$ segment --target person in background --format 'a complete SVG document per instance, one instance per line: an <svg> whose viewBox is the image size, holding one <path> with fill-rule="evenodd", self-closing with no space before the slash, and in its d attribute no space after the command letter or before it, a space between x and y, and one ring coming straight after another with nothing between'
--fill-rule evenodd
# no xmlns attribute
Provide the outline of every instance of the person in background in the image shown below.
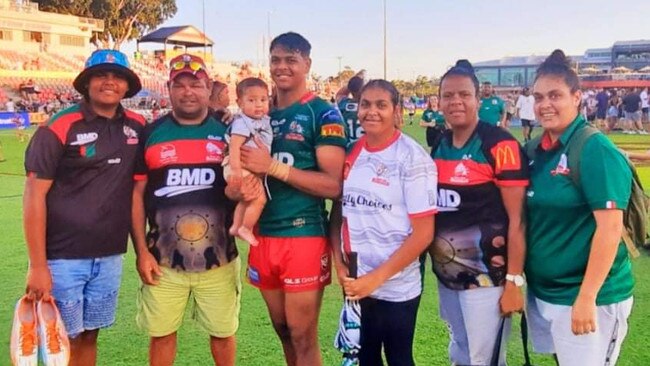
<svg viewBox="0 0 650 366"><path fill-rule="evenodd" d="M606 136L597 132L584 137L585 129L590 128L584 118L579 112L582 96L579 79L571 65L571 60L560 50L555 50L537 69L533 89L536 116L543 129L543 135L526 146L531 164L531 182L527 194L527 252L525 270L528 287L527 316L534 348L537 352L555 353L560 365L615 365L629 326L627 321L632 308L634 282L627 247L622 243L623 213L627 207L631 192L631 171L624 157ZM577 166L572 166L568 153L581 140L582 148Z"/></svg>
<svg viewBox="0 0 650 366"><path fill-rule="evenodd" d="M409 119L409 125L412 125L414 121L414 117L416 112L416 97L414 96L410 98L405 98L404 102L405 106L405 108L407 111Z"/></svg>
<svg viewBox="0 0 650 366"><path fill-rule="evenodd" d="M428 98L427 106L423 113L419 125L426 128L426 138L427 146L431 147L433 146L437 146L442 135L447 128L444 117L439 110L439 103L438 96L433 95Z"/></svg>
<svg viewBox="0 0 650 366"><path fill-rule="evenodd" d="M512 120L512 119L516 114L516 99L515 94L511 93L508 93L505 99L506 109L506 117L504 121L504 123L501 127L507 130L508 130L511 124Z"/></svg>
<svg viewBox="0 0 650 366"><path fill-rule="evenodd" d="M534 108L534 99L530 92L529 87L523 88L522 93L518 98L516 103L516 107L517 115L521 122L523 129L523 136L525 142L531 140L532 133L534 126L535 119Z"/></svg>
<svg viewBox="0 0 650 366"><path fill-rule="evenodd" d="M364 84L364 80L362 76L363 70L361 73L356 75L349 80L347 86L340 89L336 95L336 101L338 108L342 115L343 119L347 126L347 133L349 144L351 145L359 139L364 133L363 129L360 125L357 114L358 110L359 93Z"/></svg>
<svg viewBox="0 0 650 366"><path fill-rule="evenodd" d="M230 102L230 97L229 92L228 85L215 79L212 83L212 87L211 92L209 99L209 107L213 110L215 117L219 120L224 120L228 114L229 117L230 113L227 113Z"/></svg>
<svg viewBox="0 0 650 366"><path fill-rule="evenodd" d="M608 133L612 131L617 128L618 123L619 119L619 106L621 103L620 98L617 93L613 93L609 100L607 114L607 121L606 132Z"/></svg>
<svg viewBox="0 0 650 366"><path fill-rule="evenodd" d="M604 131L608 130L606 121L607 117L607 111L609 107L609 103L610 97L606 90L601 87L595 97L596 101L596 118L595 123L596 127Z"/></svg>
<svg viewBox="0 0 650 366"><path fill-rule="evenodd" d="M641 110L642 114L641 119L642 124L646 124L650 122L649 116L650 108L648 91L648 87L644 87L641 91L639 95L641 100Z"/></svg>
<svg viewBox="0 0 650 366"><path fill-rule="evenodd" d="M505 103L502 99L495 95L491 82L485 81L482 85L481 91L480 108L478 112L478 119L495 126L502 126L506 117L506 110Z"/></svg>
<svg viewBox="0 0 650 366"><path fill-rule="evenodd" d="M649 134L643 128L641 121L641 109L642 101L636 89L632 89L624 96L622 102L627 126L627 134Z"/></svg>

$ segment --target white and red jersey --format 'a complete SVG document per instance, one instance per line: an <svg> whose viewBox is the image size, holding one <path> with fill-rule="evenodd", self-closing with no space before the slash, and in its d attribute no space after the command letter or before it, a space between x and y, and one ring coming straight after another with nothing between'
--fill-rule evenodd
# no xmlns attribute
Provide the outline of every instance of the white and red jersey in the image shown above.
<svg viewBox="0 0 650 366"><path fill-rule="evenodd" d="M398 131L386 145L378 148L368 148L365 135L357 141L346 159L344 175L342 206L343 221L342 234L343 251L348 252L353 251L358 253L358 275L362 276L372 271L388 260L412 232L411 218L436 214L437 208L437 170L433 161L419 144L409 137ZM395 302L409 300L421 294L421 277L418 260L415 260L401 271L388 280L371 295L373 298Z"/></svg>

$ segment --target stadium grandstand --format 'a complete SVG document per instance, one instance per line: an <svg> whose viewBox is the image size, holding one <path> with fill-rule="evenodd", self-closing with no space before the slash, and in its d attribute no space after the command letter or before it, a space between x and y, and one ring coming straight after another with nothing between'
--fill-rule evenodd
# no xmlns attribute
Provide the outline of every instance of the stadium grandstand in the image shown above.
<svg viewBox="0 0 650 366"><path fill-rule="evenodd" d="M582 85L587 88L615 88L646 87L650 86L650 40L639 40L635 41L617 41L611 47L587 49L583 55L569 56L574 62L582 81ZM531 56L506 57L496 60L478 62L474 64L478 78L481 82L488 81L500 90L516 89L531 85L535 77L535 71L547 55L542 56L530 55Z"/></svg>
<svg viewBox="0 0 650 366"><path fill-rule="evenodd" d="M96 47L91 40L94 33L103 31L105 23L101 20L47 12L39 10L38 3L16 0L0 0L0 112L10 98L26 111L42 114L31 119L41 121L67 104L81 98L72 87L72 81L83 68L85 60ZM138 50L129 56L131 66L140 77L143 85L142 91L125 103L132 108L140 108L146 115L153 104L166 105L167 94L166 83L168 76L168 61L180 53L186 52L195 54L205 59L211 75L216 79L228 84L232 96L237 82L247 77L254 76L269 80L266 68L255 67L251 62L218 62L212 55L212 41L192 25L157 29L138 40ZM139 45L144 42L160 42L160 49L141 51ZM208 53L206 46L211 46Z"/></svg>

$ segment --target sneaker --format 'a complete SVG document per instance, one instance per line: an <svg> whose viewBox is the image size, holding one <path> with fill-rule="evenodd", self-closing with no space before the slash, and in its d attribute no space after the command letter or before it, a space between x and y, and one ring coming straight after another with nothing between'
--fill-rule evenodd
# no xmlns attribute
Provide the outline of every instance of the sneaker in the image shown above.
<svg viewBox="0 0 650 366"><path fill-rule="evenodd" d="M642 135L646 135L650 134L648 132L644 130L640 130L638 133Z"/></svg>
<svg viewBox="0 0 650 366"><path fill-rule="evenodd" d="M11 335L10 350L12 362L13 366L37 366L38 360L38 350L37 319L35 301L23 296L16 304Z"/></svg>
<svg viewBox="0 0 650 366"><path fill-rule="evenodd" d="M68 365L70 354L70 346L66 331L58 309L55 304L52 297L48 301L40 300L37 305L38 324L40 347L40 354L45 366L64 366Z"/></svg>

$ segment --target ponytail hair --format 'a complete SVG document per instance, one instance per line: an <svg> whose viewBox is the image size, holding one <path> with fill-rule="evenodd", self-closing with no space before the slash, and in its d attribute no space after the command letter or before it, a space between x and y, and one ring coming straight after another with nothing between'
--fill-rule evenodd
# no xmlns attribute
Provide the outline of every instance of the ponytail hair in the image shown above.
<svg viewBox="0 0 650 366"><path fill-rule="evenodd" d="M535 80L536 81L541 77L549 76L562 78L573 94L580 89L580 82L576 72L572 67L570 59L566 56L562 50L556 48L537 69Z"/></svg>

